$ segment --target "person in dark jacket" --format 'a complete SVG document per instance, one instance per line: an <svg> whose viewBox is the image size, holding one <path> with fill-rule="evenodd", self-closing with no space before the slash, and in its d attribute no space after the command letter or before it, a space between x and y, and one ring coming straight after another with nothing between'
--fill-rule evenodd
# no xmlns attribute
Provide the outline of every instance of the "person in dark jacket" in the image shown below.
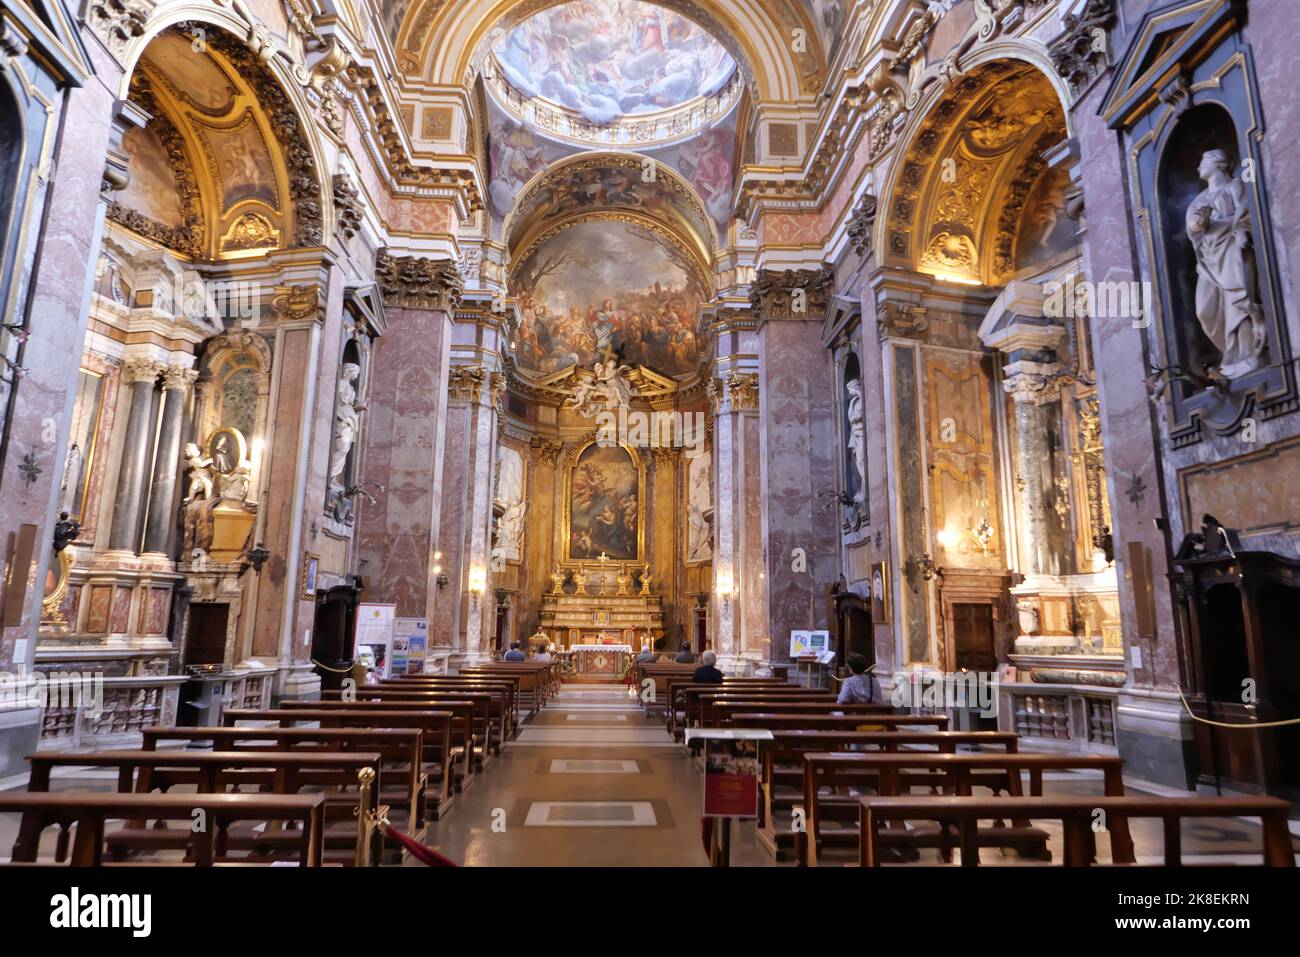
<svg viewBox="0 0 1300 957"><path fill-rule="evenodd" d="M695 657L688 642L682 642L680 650L675 659L676 663L694 663Z"/></svg>
<svg viewBox="0 0 1300 957"><path fill-rule="evenodd" d="M706 651L701 657L701 666L696 669L692 679L694 683L721 684L724 678L723 674L716 666L716 654L712 651Z"/></svg>

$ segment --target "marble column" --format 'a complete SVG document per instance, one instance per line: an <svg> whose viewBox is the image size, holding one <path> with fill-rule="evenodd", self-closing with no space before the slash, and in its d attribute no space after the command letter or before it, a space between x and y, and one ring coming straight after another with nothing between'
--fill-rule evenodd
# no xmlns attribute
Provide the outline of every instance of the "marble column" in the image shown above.
<svg viewBox="0 0 1300 957"><path fill-rule="evenodd" d="M175 524L175 508L179 469L184 412L189 391L197 376L198 371L180 366L169 366L163 374L163 403L145 533L144 552L166 553L170 536Z"/></svg>
<svg viewBox="0 0 1300 957"><path fill-rule="evenodd" d="M1056 365L1039 362L1016 361L1006 367L1008 374L1003 381L1004 389L1014 400L1017 456L1017 484L1022 520L1021 536L1025 559L1023 571L1029 575L1054 574L1056 570L1051 556L1051 541L1047 517L1047 497L1054 493L1048 474L1051 456L1043 413L1046 407L1057 400L1059 393L1051 378Z"/></svg>
<svg viewBox="0 0 1300 957"><path fill-rule="evenodd" d="M111 526L109 549L136 552L139 543L138 532L144 501L146 474L152 444L150 430L156 381L163 368L162 364L152 359L128 359L123 368L123 379L130 384L131 392L127 427Z"/></svg>
<svg viewBox="0 0 1300 957"><path fill-rule="evenodd" d="M365 450L361 459L362 477L370 486L374 501L360 500L357 515L357 547L368 601L393 602L398 616L428 619L431 646L450 651L447 621L457 616L450 596L456 592L454 571L443 550L442 529L453 521L447 513L457 505L454 496L445 495L448 450L453 448L449 383L454 311L460 304L464 282L453 261L400 256L384 252L377 259L376 276L383 294L387 330L375 345Z"/></svg>

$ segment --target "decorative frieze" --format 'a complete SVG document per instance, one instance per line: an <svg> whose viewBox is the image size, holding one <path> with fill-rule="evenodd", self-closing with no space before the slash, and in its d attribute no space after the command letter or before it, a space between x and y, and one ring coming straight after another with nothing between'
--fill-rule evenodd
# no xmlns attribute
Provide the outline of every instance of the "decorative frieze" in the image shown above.
<svg viewBox="0 0 1300 957"><path fill-rule="evenodd" d="M381 251L376 261L375 274L387 305L452 311L460 305L464 282L454 261L411 257L397 257Z"/></svg>
<svg viewBox="0 0 1300 957"><path fill-rule="evenodd" d="M760 320L787 319L820 319L825 316L830 302L835 280L834 270L828 265L818 269L786 270L782 271L762 270L751 287L750 296L751 307L759 316Z"/></svg>
<svg viewBox="0 0 1300 957"><path fill-rule="evenodd" d="M143 35L149 18L155 5L151 0L93 0L86 13L87 22L95 33L115 55L121 55L133 40Z"/></svg>
<svg viewBox="0 0 1300 957"><path fill-rule="evenodd" d="M847 233L850 245L859 256L868 256L872 250L872 236L878 208L878 201L876 195L864 194L853 209L847 227Z"/></svg>
<svg viewBox="0 0 1300 957"><path fill-rule="evenodd" d="M1114 0L1089 0L1080 14L1068 14L1063 19L1064 33L1050 44L1049 49L1055 69L1069 84L1076 94L1085 89L1105 70L1109 62L1107 34L1115 24L1116 16Z"/></svg>
<svg viewBox="0 0 1300 957"><path fill-rule="evenodd" d="M336 219L336 230L346 240L350 240L360 231L363 217L363 207L359 191L346 174L339 173L332 176L332 189Z"/></svg>
<svg viewBox="0 0 1300 957"><path fill-rule="evenodd" d="M556 464L563 450L563 443L547 440L535 435L530 442L530 454L533 461L539 464Z"/></svg>

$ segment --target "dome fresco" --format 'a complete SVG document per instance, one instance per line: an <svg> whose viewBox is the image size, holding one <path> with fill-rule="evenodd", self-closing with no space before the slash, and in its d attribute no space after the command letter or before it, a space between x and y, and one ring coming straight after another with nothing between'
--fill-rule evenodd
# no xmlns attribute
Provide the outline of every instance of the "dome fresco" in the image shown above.
<svg viewBox="0 0 1300 957"><path fill-rule="evenodd" d="M575 112L594 124L609 124L625 116L651 113L675 107L720 90L736 71L736 62L708 32L681 14L637 0L575 0L539 12L510 29L497 40L493 52L503 74L523 96L540 98Z"/></svg>

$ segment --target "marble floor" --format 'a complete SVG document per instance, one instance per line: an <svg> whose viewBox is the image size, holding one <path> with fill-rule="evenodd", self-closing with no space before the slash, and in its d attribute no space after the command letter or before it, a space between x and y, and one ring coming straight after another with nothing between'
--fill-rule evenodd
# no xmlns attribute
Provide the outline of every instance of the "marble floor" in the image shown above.
<svg viewBox="0 0 1300 957"><path fill-rule="evenodd" d="M702 774L689 754L671 739L660 721L648 719L622 685L567 685L459 796L444 820L431 824L426 841L451 859L473 866L703 867L707 863L701 839ZM1253 821L1187 821L1183 830L1186 863L1257 863L1260 834ZM775 861L757 842L752 821L733 826L732 866L775 866ZM1048 775L1044 787L1049 793L1102 794L1100 776L1066 772ZM1159 864L1163 857L1158 821L1136 821L1131 824L1140 863ZM78 772L55 779L55 788L113 789L115 774ZM16 832L16 816L0 814L0 860L4 860ZM1186 794L1128 780L1129 793ZM994 866L1018 862L986 849L981 863ZM1060 860L1060 830L1048 824L1054 858ZM925 852L921 863L938 863L932 852ZM1099 854L1107 860L1107 841L1099 841Z"/></svg>

